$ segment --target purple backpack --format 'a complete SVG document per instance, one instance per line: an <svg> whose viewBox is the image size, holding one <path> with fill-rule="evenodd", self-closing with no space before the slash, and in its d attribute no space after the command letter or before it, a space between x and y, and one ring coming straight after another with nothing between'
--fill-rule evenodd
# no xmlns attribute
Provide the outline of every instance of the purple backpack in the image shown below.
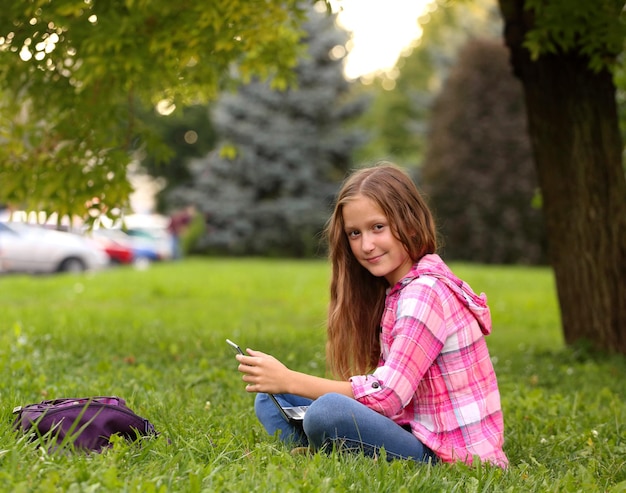
<svg viewBox="0 0 626 493"><path fill-rule="evenodd" d="M67 398L43 401L37 404L16 407L13 412L16 416L13 428L33 434L34 439L40 437L58 447L63 447L70 444L77 449L100 451L110 446L109 438L115 433L133 442L142 436L157 436L154 426L146 419L139 416L126 406L124 399L113 396L97 396L82 398Z"/></svg>

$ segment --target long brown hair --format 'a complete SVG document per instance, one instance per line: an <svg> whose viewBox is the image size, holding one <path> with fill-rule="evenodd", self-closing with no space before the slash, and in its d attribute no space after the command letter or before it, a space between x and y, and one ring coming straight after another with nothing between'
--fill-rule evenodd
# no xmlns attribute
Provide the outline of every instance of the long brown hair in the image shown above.
<svg viewBox="0 0 626 493"><path fill-rule="evenodd" d="M338 195L333 213L327 224L326 229L332 271L327 331L327 360L330 370L337 378L346 379L355 374L363 374L373 370L377 365L380 355L379 329L385 298L385 290L389 287L384 277L376 277L358 263L351 250L343 224L343 206L357 196L363 196L375 202L385 215L395 236L405 247L413 263L426 254L436 252L437 240L434 220L429 209L414 183L406 172L391 163L381 162L374 166L355 171L344 183Z"/></svg>

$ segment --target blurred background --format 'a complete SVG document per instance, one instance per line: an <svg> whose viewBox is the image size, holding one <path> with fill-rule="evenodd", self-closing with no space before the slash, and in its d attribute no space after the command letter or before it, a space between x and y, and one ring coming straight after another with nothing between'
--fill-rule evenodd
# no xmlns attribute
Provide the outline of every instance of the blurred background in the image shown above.
<svg viewBox="0 0 626 493"><path fill-rule="evenodd" d="M310 5L300 25L305 46L292 70L294 86L254 77L220 89L210 98L175 102L175 98L135 104L133 117L119 113L115 117L126 126L130 117L141 121L141 139L125 127L131 159L125 170L130 186L118 179L122 172L109 172L102 181L112 183L104 196L114 201L118 192L121 198L116 208L104 207L105 198L94 197L81 202L76 179L58 183L55 173L36 169L27 180L14 169L12 179L41 199L37 203L11 190L0 196L0 220L36 223L86 236L117 264L175 259L185 255L244 255L310 257L325 255L319 237L341 180L351 169L385 159L409 169L436 213L446 259L494 263L545 264L546 244L539 192L533 164L520 82L513 75L502 39L503 21L495 0L477 0L469 2L345 0L331 3L334 13L329 15L325 4ZM11 270L9 234L0 235L1 268ZM94 25L105 21L102 14L90 20ZM52 160L58 164L65 158L58 151Z"/></svg>

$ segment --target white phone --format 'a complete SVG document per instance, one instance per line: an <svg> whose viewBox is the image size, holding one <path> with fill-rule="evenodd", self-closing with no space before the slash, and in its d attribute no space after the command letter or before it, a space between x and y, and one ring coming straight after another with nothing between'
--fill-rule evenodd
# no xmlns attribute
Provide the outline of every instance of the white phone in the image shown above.
<svg viewBox="0 0 626 493"><path fill-rule="evenodd" d="M234 350L240 354L244 354L243 350L235 343L229 339L226 339L226 341Z"/></svg>

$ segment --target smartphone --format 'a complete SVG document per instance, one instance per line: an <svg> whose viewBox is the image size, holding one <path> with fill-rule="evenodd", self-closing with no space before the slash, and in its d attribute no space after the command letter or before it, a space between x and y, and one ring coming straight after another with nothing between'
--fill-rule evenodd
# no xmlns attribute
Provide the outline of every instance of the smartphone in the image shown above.
<svg viewBox="0 0 626 493"><path fill-rule="evenodd" d="M235 343L232 341L228 339L226 339L226 341L234 350L240 354L244 355L244 353L242 349Z"/></svg>
<svg viewBox="0 0 626 493"><path fill-rule="evenodd" d="M283 407L273 394L267 394L277 408L284 419L288 422L302 429L304 416L308 406ZM244 353L242 349L237 344L226 338L226 342L238 353L243 355Z"/></svg>

